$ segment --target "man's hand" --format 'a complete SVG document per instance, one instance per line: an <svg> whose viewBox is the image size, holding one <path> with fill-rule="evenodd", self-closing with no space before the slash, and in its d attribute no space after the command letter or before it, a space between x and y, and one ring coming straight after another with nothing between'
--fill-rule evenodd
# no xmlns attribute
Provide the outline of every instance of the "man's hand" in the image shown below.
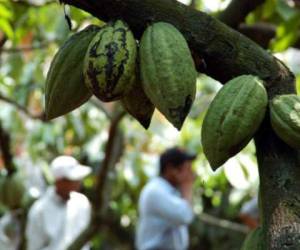
<svg viewBox="0 0 300 250"><path fill-rule="evenodd" d="M186 161L182 167L182 168L178 177L179 181L179 189L181 193L183 198L185 199L190 203L192 203L192 189L193 183L195 179L195 175L192 170L190 161Z"/></svg>

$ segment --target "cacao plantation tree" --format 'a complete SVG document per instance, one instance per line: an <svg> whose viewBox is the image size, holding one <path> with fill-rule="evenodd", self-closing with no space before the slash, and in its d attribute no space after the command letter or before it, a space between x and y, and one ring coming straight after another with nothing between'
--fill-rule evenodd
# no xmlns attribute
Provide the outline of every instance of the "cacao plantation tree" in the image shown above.
<svg viewBox="0 0 300 250"><path fill-rule="evenodd" d="M252 74L264 79L270 101L275 95L296 93L295 78L293 74L284 64L251 40L230 28L215 18L171 0L143 1L134 0L116 1L107 0L99 1L64 0L63 3L72 5L87 11L105 22L114 19L124 19L129 25L138 40L149 22L164 21L172 24L180 30L185 37L196 58L204 60L207 66L204 73L223 83L236 76L244 74ZM281 141L272 130L268 116L267 115L255 138L260 177L260 194L262 217L263 240L261 243L264 249L300 249L300 244L299 198L300 176L298 152ZM233 14L235 9L241 7L233 2L231 6L220 16L221 21L228 19L228 15ZM247 7L247 1L244 2Z"/></svg>
<svg viewBox="0 0 300 250"><path fill-rule="evenodd" d="M212 78L222 83L242 74L256 75L263 80L270 100L279 94L296 93L295 77L300 71L291 64L292 73L285 64L276 58L273 53L299 47L299 2L295 0L237 0L225 1L125 0L64 0L65 7L56 1L3 0L0 4L0 124L2 128L0 135L0 167L5 167L10 172L17 168L27 180L36 168L25 169L24 158L28 160L28 165L38 165L45 179L52 182L48 175L48 162L57 155L63 153L75 155L80 161L93 167L94 173L84 182L83 190L91 200L94 208L93 219L90 226L68 249L78 249L90 239L94 249L133 249L134 228L137 218L136 206L139 192L149 177L153 175L153 160L164 148L177 143L199 154L195 169L199 177L195 185L195 209L197 217L191 229L191 249L239 249L248 229L237 224L215 219L220 216L238 222L237 215L241 204L247 199L255 184L255 154L259 167L261 219L261 228L250 235L259 235L261 244L257 249L300 249L299 208L299 188L298 151L288 146L276 136L270 125L268 110L263 122L255 136L256 153L253 144L213 174L203 153L200 132L205 111L219 86ZM121 19L128 23L138 41L148 24L160 21L171 23L184 35L192 52L199 74L197 96L188 118L179 133L165 123L161 115L155 114L149 130L144 129L120 110L118 104L105 104L93 99L73 112L52 121L46 121L44 112L45 77L55 52L71 34L90 24L100 25L106 21ZM246 178L252 179L252 186L242 192L237 190L236 176L237 172L245 173ZM237 203L232 202L233 193L240 196ZM234 171L229 171L228 165L234 165ZM69 29L68 22L72 27L72 33ZM19 249L25 249L25 243ZM245 249L256 249L252 246Z"/></svg>

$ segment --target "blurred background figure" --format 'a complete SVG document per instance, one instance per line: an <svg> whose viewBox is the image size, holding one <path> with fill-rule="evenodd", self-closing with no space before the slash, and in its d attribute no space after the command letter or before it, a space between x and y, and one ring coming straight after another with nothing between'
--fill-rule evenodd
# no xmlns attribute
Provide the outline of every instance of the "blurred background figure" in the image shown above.
<svg viewBox="0 0 300 250"><path fill-rule="evenodd" d="M5 215L1 217L0 222L0 249L3 250L17 250L21 239L20 238L21 226L19 221L20 213L21 213L20 208L19 210L15 210L5 213Z"/></svg>
<svg viewBox="0 0 300 250"><path fill-rule="evenodd" d="M27 246L29 250L65 250L68 246L88 225L90 220L91 208L88 199L82 194L78 192L80 188L82 179L91 173L91 167L80 165L77 160L70 156L59 156L52 161L51 168L55 181L54 186L50 186L42 197L34 203L29 212L26 230ZM83 250L90 249L86 245Z"/></svg>
<svg viewBox="0 0 300 250"><path fill-rule="evenodd" d="M259 224L259 214L258 201L258 197L256 196L255 195L252 199L247 202L242 206L241 211L239 217L243 224L247 225L248 227L252 229L256 228Z"/></svg>
<svg viewBox="0 0 300 250"><path fill-rule="evenodd" d="M192 171L192 162L196 157L179 148L175 147L167 150L160 156L160 176L153 178L142 190L139 201L139 220L137 228L136 243L138 250L183 250L188 248L188 225L193 221L192 200L192 187L195 177Z"/></svg>

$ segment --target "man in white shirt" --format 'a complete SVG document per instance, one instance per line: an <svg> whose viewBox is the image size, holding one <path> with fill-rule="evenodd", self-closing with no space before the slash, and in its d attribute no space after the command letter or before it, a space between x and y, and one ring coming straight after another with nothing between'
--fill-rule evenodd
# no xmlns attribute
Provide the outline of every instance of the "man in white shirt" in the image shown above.
<svg viewBox="0 0 300 250"><path fill-rule="evenodd" d="M86 166L80 165L77 160L70 156L59 156L52 161L51 168L55 179L55 183L54 187L49 187L44 195L39 200L34 203L29 212L26 230L27 246L27 250L66 250L67 248L72 242L88 225L90 221L91 209L90 203L84 195L77 192L80 188L81 180L91 172L91 168ZM86 246L81 250L86 250L90 248Z"/></svg>
<svg viewBox="0 0 300 250"><path fill-rule="evenodd" d="M17 210L12 210L5 213L0 219L0 250L17 250L20 243L20 235L21 231L20 216L22 212L21 209L15 209Z"/></svg>
<svg viewBox="0 0 300 250"><path fill-rule="evenodd" d="M196 157L179 148L175 147L167 150L160 156L160 176L153 179L144 187L141 193L139 201L139 218L136 235L136 246L138 250L184 250L188 248L189 239L188 234L188 225L193 221L193 213L191 205L192 201L192 186L194 179L194 175L191 168L192 162Z"/></svg>

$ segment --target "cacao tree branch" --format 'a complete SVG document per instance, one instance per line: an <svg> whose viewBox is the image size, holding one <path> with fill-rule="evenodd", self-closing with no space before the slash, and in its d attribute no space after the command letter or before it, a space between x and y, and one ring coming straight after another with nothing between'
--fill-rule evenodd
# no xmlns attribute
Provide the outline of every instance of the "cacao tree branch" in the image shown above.
<svg viewBox="0 0 300 250"><path fill-rule="evenodd" d="M256 151L259 168L261 201L262 215L261 220L266 239L264 249L280 250L281 249L300 249L300 245L299 241L300 235L300 172L299 151L290 147L277 137L273 130L270 127L269 117L267 116L255 138Z"/></svg>
<svg viewBox="0 0 300 250"><path fill-rule="evenodd" d="M197 219L203 223L210 225L219 227L225 229L234 231L246 234L250 232L250 230L247 226L237 223L228 220L217 218L209 214L205 213L202 213L198 215Z"/></svg>
<svg viewBox="0 0 300 250"><path fill-rule="evenodd" d="M267 49L269 44L272 39L276 37L276 26L272 24L268 23L257 23L252 25L248 25L243 23L239 25L238 30L240 32L248 37L257 43L262 47ZM300 39L298 39L291 47L298 49L300 49Z"/></svg>
<svg viewBox="0 0 300 250"><path fill-rule="evenodd" d="M265 0L250 0L252 1L246 0L232 0L226 9L219 14L219 20L231 27L235 29L237 28L239 24L243 22L248 14L254 10L257 7L265 2Z"/></svg>
<svg viewBox="0 0 300 250"><path fill-rule="evenodd" d="M126 113L125 111L120 111L112 118L109 130L109 134L106 146L105 153L105 157L100 167L100 169L97 175L97 180L93 194L95 194L91 200L92 206L92 218L90 224L87 229L83 231L81 235L69 246L67 250L80 250L98 231L103 224L103 218L105 218L105 214L107 209L109 196L110 195L108 183L108 175L115 165L119 160L122 154L123 150L123 146L120 142L120 137L122 137L122 134L119 128L119 123Z"/></svg>
<svg viewBox="0 0 300 250"><path fill-rule="evenodd" d="M217 80L224 82L240 74L254 74L269 82L276 79L281 76L283 67L278 61L255 43L238 32L231 29L216 19L202 12L195 10L176 1L172 0L146 0L142 1L136 0L126 0L122 1L112 0L103 0L99 1L95 0L63 0L64 3L73 5L89 12L100 19L104 21L120 18L126 21L129 25L138 39L149 23L157 21L165 21L171 23L179 29L185 37L194 53L203 58L207 65L207 72L204 72ZM291 83L289 89L294 87Z"/></svg>
<svg viewBox="0 0 300 250"><path fill-rule="evenodd" d="M122 139L122 134L119 128L119 124L123 117L125 116L126 112L122 110L115 115L112 120L109 130L109 135L105 151L105 157L100 167L100 170L97 176L97 180L95 188L95 193L94 191L95 196L92 203L94 207L94 211L98 211L100 218L106 208L105 199L106 189L107 181L107 177L110 170L112 170L115 165L119 160L123 152L123 145L121 141Z"/></svg>
<svg viewBox="0 0 300 250"><path fill-rule="evenodd" d="M191 8L173 0L100 0L63 0L64 3L70 4L89 12L93 15L104 21L120 18L128 23L138 40L146 27L152 22L161 21L169 22L179 29L186 39L193 53L205 60L207 67L206 74L224 83L233 77L243 74L251 74L256 75L263 79L270 99L279 94L295 93L295 78L285 65L255 43L238 32L230 28L218 20L204 13ZM300 249L300 232L298 228L300 224L300 183L299 152L290 148L275 135L270 125L267 112L266 118L256 137L257 152L261 182L262 204L262 219L265 249L280 250L284 249L289 250ZM276 215L281 217L276 219Z"/></svg>
<svg viewBox="0 0 300 250"><path fill-rule="evenodd" d="M3 129L2 123L0 120L0 149L2 153L2 158L5 165L6 170L7 170L9 175L13 173L16 169L13 160L13 155L11 151L11 139L9 133Z"/></svg>
<svg viewBox="0 0 300 250"><path fill-rule="evenodd" d="M4 101L5 102L10 104L19 110L24 114L30 118L33 119L37 119L42 121L45 122L47 121L44 113L38 114L32 114L29 110L28 112L27 108L21 105L15 101L11 99L0 94L0 100Z"/></svg>

